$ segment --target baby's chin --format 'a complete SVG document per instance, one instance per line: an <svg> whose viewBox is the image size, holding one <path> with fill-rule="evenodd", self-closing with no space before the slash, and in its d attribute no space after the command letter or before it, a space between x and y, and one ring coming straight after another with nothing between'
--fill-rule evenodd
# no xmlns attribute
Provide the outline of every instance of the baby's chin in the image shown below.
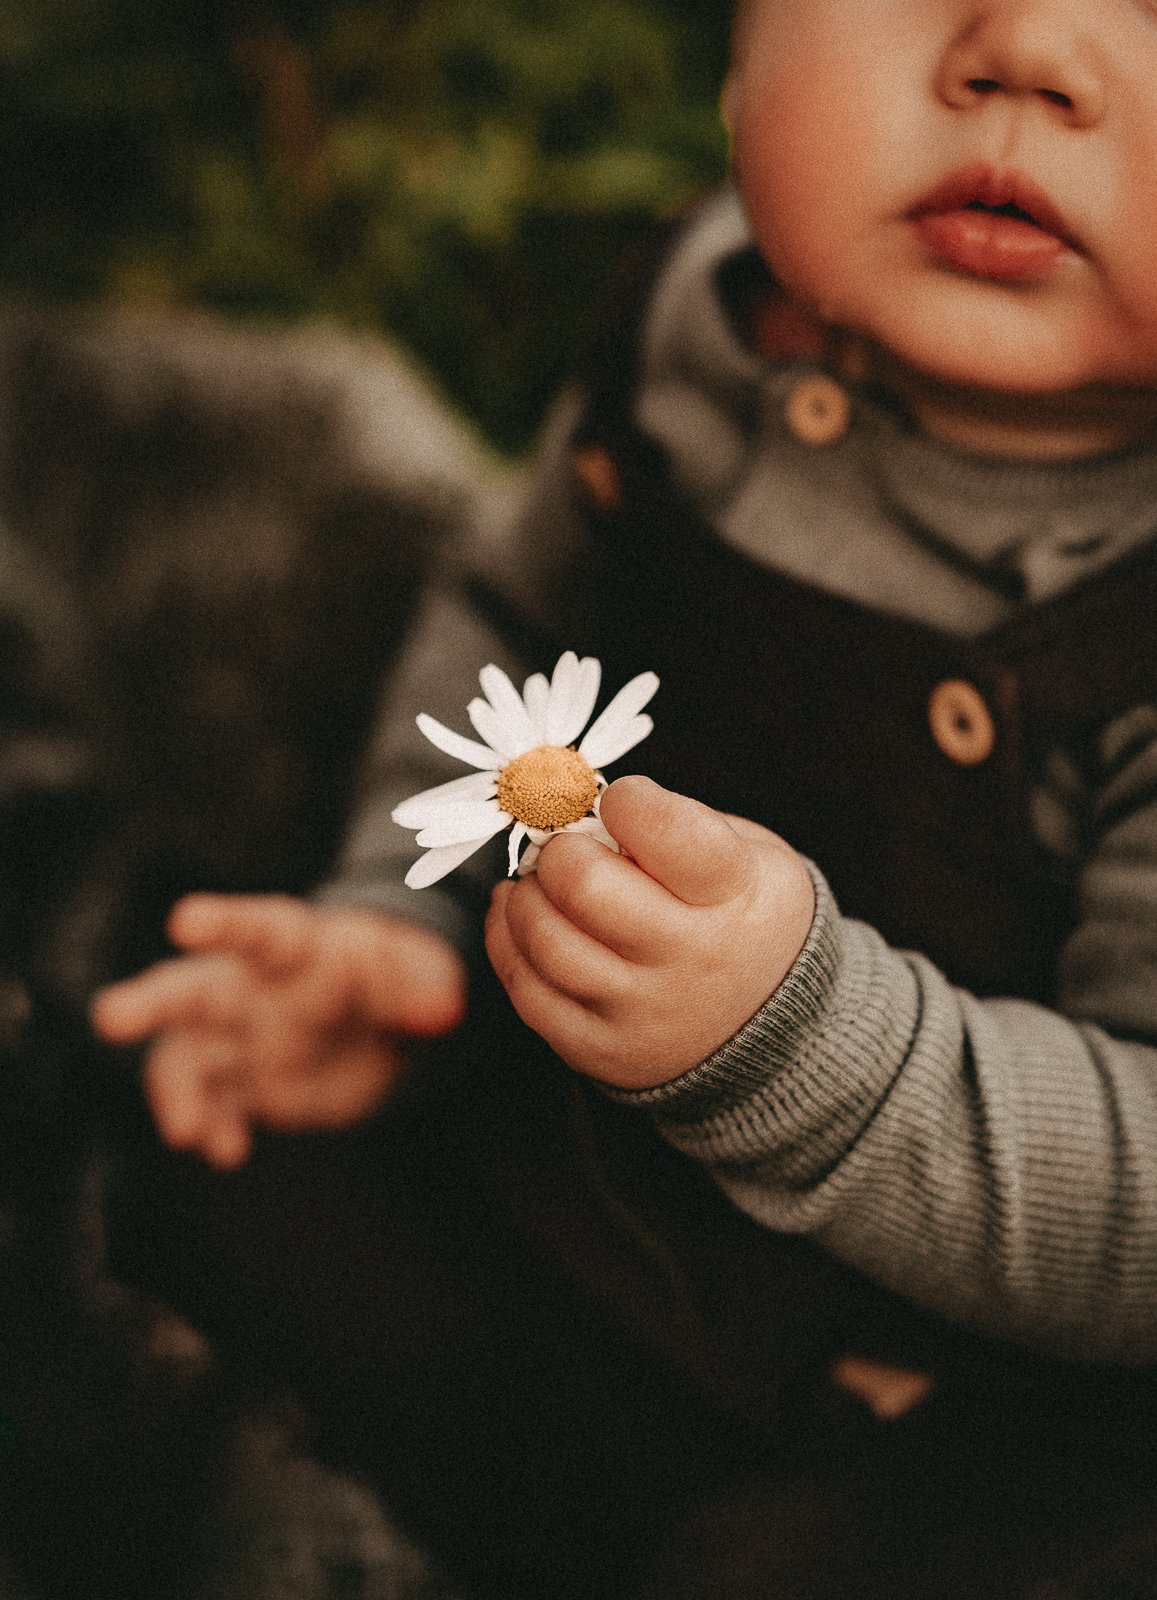
<svg viewBox="0 0 1157 1600"><path fill-rule="evenodd" d="M1157 361L1137 361L1137 352L1124 351L1116 360L1109 345L1084 330L1051 325L1049 319L1008 307L945 318L914 303L897 315L864 319L859 328L889 359L898 374L909 373L914 380L964 392L1030 400L1061 402L1065 396L1157 385Z"/></svg>

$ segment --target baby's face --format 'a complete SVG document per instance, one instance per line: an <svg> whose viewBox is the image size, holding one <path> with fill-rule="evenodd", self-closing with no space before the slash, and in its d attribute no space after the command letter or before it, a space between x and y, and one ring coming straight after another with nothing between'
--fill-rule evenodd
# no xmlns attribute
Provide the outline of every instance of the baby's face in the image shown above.
<svg viewBox="0 0 1157 1600"><path fill-rule="evenodd" d="M761 249L779 279L827 321L865 334L919 371L950 383L1012 393L1055 394L1097 384L1157 386L1157 0L752 0L726 95L738 181Z"/></svg>

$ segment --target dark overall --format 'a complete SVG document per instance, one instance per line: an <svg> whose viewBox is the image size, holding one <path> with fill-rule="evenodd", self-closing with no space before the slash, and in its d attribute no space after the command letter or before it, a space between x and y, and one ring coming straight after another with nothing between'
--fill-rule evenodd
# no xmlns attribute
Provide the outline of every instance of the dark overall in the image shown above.
<svg viewBox="0 0 1157 1600"><path fill-rule="evenodd" d="M317 1447L359 1467L478 1596L648 1596L1021 1600L1157 1593L1157 1399L1148 1375L1078 1371L958 1331L884 1293L806 1242L761 1231L656 1136L644 1118L579 1083L524 1029L480 973L473 1022L374 1124L341 1137L265 1141L250 1168L225 1178L156 1151L140 1163L122 1197L123 1265L197 1316L238 1360L299 1391L315 1413ZM1074 922L1073 885L1036 843L1027 822L1027 777L1040 753L1157 694L1157 654L1147 645L1157 611L1157 548L970 646L758 569L717 541L673 492L658 451L630 425L634 315L628 298L574 447L603 471L589 510L598 555L590 588L568 595L569 636L538 644L544 662L559 644L600 654L610 683L645 667L660 673L655 735L630 760L662 783L771 826L823 866L844 912L870 920L892 943L925 951L954 981L978 992L1050 999L1058 949ZM898 1423L882 1425L827 1379L832 1360L853 1352L932 1373L934 1395ZM928 731L928 697L944 680L965 680L981 692L997 731L992 755L971 767L948 760ZM1122 1587L1139 1563L1152 1589Z"/></svg>

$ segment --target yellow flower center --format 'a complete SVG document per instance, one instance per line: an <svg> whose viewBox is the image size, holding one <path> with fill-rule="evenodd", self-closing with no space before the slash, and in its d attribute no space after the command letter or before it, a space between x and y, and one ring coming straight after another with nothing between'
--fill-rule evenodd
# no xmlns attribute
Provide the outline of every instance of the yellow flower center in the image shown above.
<svg viewBox="0 0 1157 1600"><path fill-rule="evenodd" d="M582 818L591 811L598 791L597 775L587 761L573 748L544 744L513 759L498 773L497 796L500 807L528 827L546 830L559 829Z"/></svg>

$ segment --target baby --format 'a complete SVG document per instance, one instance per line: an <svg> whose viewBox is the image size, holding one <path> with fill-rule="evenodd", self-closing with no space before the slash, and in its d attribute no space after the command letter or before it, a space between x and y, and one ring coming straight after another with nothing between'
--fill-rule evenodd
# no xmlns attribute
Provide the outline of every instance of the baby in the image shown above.
<svg viewBox="0 0 1157 1600"><path fill-rule="evenodd" d="M588 369L556 411L523 504L497 557L433 594L388 701L343 862L314 902L193 896L173 909L174 960L97 996L93 1019L111 1042L149 1041L145 1085L162 1138L225 1169L247 1161L256 1129L335 1129L367 1115L400 1079L413 1043L462 1024L463 1095L529 1115L534 1141L478 1114L503 1157L494 1190L521 1194L525 1238L635 1345L748 1442L708 1451L693 1550L722 1525L759 1548L768 1594L1028 1594L1034 1582L1072 1596L1117 1531L1134 1529L1152 1483L1111 1419L1146 1415L1157 1336L1157 670L1145 641L1157 585L1157 5L1133 0L745 0L723 97L736 183L670 227L629 285ZM469 896L501 872L491 858L458 890L404 888L408 841L388 816L412 790L455 776L412 730L417 710L458 724L480 667L541 668L563 645L660 673L655 742L601 800L601 818L620 852L576 832L551 838L531 875L495 887L484 920L488 962L538 1049L492 1005L468 1016ZM702 1296L719 1291L735 1313L696 1335L622 1273L616 1245L584 1244L580 1212L609 1176L612 1196ZM578 1100L601 1151L597 1180L553 1186L567 1158L559 1060L604 1091ZM820 1516L787 1517L804 1478L785 1469L807 1440L847 1473ZM759 1505L739 1535L711 1496L749 1465L751 1432L767 1440L766 1480L724 1502ZM687 1560L662 1565L653 1593L727 1595L723 1554L694 1588ZM1045 1458L1073 1463L1064 1492L1030 1511ZM869 1528L880 1552L873 1578L858 1554L821 1571L818 1548L862 1552ZM854 1436L818 1419L855 1394ZM662 1515L689 1489L683 1477L655 1494ZM1093 1433L1111 1449L1098 1478Z"/></svg>

